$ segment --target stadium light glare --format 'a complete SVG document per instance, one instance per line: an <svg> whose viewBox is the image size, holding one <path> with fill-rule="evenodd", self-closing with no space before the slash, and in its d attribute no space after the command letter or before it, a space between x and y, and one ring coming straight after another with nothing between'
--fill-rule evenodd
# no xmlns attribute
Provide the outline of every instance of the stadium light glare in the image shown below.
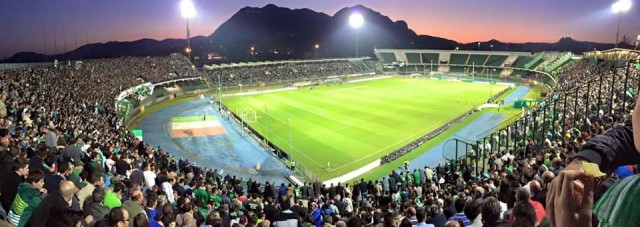
<svg viewBox="0 0 640 227"><path fill-rule="evenodd" d="M193 18L196 14L195 7L192 1L190 0L182 0L180 4L180 7L182 14L183 17L188 19L189 18Z"/></svg>
<svg viewBox="0 0 640 227"><path fill-rule="evenodd" d="M190 45L190 34L189 23L189 19L195 16L196 14L195 7L192 1L190 0L182 0L180 4L180 8L182 16L186 19L187 29L187 50L189 62L191 62L191 55L192 49Z"/></svg>
<svg viewBox="0 0 640 227"><path fill-rule="evenodd" d="M364 22L364 19L362 15L358 13L352 13L349 18L349 25L355 29L356 46L355 47L356 57L359 57L358 48L359 48L358 43L358 28L362 26Z"/></svg>
<svg viewBox="0 0 640 227"><path fill-rule="evenodd" d="M620 0L612 4L611 8L613 13L615 14L628 11L631 8L632 4L631 0Z"/></svg>
<svg viewBox="0 0 640 227"><path fill-rule="evenodd" d="M615 46L617 49L618 45L619 39L620 26L621 16L623 12L629 11L632 5L632 4L631 0L620 0L611 5L611 9L614 14L618 14L617 28L616 33L616 39Z"/></svg>
<svg viewBox="0 0 640 227"><path fill-rule="evenodd" d="M364 19L362 15L358 13L352 13L349 18L349 22L350 26L357 29L358 28L362 26L364 22Z"/></svg>

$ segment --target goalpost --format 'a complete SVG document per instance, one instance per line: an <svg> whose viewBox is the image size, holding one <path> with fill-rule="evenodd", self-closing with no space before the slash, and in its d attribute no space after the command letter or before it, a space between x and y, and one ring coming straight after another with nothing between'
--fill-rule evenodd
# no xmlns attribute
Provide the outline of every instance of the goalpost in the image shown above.
<svg viewBox="0 0 640 227"><path fill-rule="evenodd" d="M240 117L246 122L252 123L257 122L257 115L255 110L248 108L240 108L238 112Z"/></svg>

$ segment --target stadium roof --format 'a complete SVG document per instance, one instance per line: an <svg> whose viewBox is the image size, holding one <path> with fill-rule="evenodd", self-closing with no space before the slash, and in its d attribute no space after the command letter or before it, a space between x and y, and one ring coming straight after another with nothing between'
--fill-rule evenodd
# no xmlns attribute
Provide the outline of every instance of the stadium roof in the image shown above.
<svg viewBox="0 0 640 227"><path fill-rule="evenodd" d="M616 48L607 50L600 51L596 51L584 52L584 57L591 58L593 58L605 60L625 60L640 59L640 50L636 50L619 48Z"/></svg>

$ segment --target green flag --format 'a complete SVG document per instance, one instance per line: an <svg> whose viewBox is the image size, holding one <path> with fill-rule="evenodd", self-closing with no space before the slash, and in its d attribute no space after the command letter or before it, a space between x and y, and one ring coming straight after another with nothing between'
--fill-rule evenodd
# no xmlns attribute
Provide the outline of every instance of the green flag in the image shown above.
<svg viewBox="0 0 640 227"><path fill-rule="evenodd" d="M135 129L133 130L132 131L132 132L136 138L141 139L139 140L143 140L143 131L140 129Z"/></svg>

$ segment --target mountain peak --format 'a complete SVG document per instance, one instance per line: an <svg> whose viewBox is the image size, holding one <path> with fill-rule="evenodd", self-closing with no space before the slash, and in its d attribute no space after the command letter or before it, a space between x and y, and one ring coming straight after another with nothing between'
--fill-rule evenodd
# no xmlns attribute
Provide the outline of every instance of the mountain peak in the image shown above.
<svg viewBox="0 0 640 227"><path fill-rule="evenodd" d="M263 9L273 9L282 8L277 6L274 4L268 4L264 6Z"/></svg>
<svg viewBox="0 0 640 227"><path fill-rule="evenodd" d="M363 14L363 16L373 13L376 14L376 13L379 14L379 13L363 5L359 4L351 7L345 7L337 11L334 15L334 17L340 17L343 15L349 15L354 12L359 12L357 13Z"/></svg>
<svg viewBox="0 0 640 227"><path fill-rule="evenodd" d="M603 44L577 41L566 37L555 43L503 43L494 39L486 41L463 44L450 40L427 35L417 35L404 20L393 21L388 17L363 5L358 5L342 8L332 16L305 8L293 9L268 4L262 7L244 7L221 25L208 37L197 36L191 37L192 57L201 64L206 56L219 56L226 61L253 61L293 59L347 57L353 56L359 50L358 56L373 56L373 48L406 49L451 49L458 47L469 50L522 51L567 50L578 52L587 50L612 48L613 44ZM150 56L167 55L171 53L184 53L185 39L166 39L161 41L150 39L140 39L129 42L113 42L88 44L67 53L47 56L35 53L18 53L5 61L10 62L30 62L56 59L63 60L104 58L126 56ZM348 18L352 12L357 12L365 16L365 23L359 31L359 35L354 37L354 30L348 26ZM248 51L250 47L255 47L255 51ZM321 47L318 49L312 48L317 44Z"/></svg>

